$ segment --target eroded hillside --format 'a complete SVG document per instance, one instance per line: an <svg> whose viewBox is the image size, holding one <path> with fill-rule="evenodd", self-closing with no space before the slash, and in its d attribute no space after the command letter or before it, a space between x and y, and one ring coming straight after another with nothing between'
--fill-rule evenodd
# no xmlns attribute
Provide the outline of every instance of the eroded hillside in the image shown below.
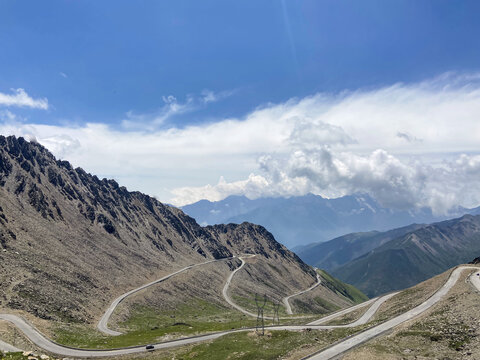
<svg viewBox="0 0 480 360"><path fill-rule="evenodd" d="M20 138L0 136L0 281L2 285L0 292L0 307L25 310L38 317L46 319L81 321L93 321L114 297L128 290L186 265L248 252L253 253L285 269L289 276L282 280L286 291L291 293L315 283L315 273L294 254L281 245L262 227L249 223L202 228L191 218L176 208L167 206L148 196L138 192L130 192L113 180L101 179L54 157L44 146ZM264 276L277 276L271 268Z"/></svg>

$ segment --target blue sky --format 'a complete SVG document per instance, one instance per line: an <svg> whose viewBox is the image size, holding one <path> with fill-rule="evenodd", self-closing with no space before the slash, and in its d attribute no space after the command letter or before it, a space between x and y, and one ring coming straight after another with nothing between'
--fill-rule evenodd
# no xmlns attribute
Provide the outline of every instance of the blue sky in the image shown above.
<svg viewBox="0 0 480 360"><path fill-rule="evenodd" d="M356 191L366 191L392 206L408 207L428 205L443 210L456 204L472 205L480 202L480 184L464 184L479 188L479 194L468 201L458 194L449 199L438 198L457 181L454 172L475 171L480 163L477 134L480 60L479 1L412 0L314 1L219 1L0 1L0 133L33 136L57 155L101 176L113 177L132 188L180 204L204 198L217 199L233 194L245 194L251 197L300 195L308 191L334 197ZM382 198L383 181L400 186L389 192L408 202ZM367 170L385 166L380 178L366 179L363 172ZM423 173L433 173L431 167L449 169L427 181ZM334 161L335 175L324 162L327 152Z"/></svg>
<svg viewBox="0 0 480 360"><path fill-rule="evenodd" d="M30 119L35 122L89 121L118 124L128 111L136 113L156 113L164 104L161 97L172 95L181 103L189 96L200 96L203 90L232 93L222 101L199 107L195 111L170 120L177 125L242 115L256 107L269 102L278 102L319 92L331 92L425 79L452 70L477 70L480 57L480 48L478 44L480 3L476 1L337 1L208 1L50 1L46 2L0 1L0 8L0 91L6 92L11 88L24 88L32 95L48 98L53 108L47 113L32 113Z"/></svg>

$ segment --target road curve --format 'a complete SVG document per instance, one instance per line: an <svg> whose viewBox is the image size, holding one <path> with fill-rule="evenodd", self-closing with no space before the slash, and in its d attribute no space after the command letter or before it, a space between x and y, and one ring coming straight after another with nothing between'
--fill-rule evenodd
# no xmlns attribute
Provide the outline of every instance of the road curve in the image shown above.
<svg viewBox="0 0 480 360"><path fill-rule="evenodd" d="M378 300L378 298L374 298L359 304L350 307L336 312L307 324L308 325L320 325L330 321L347 314L356 310L364 307L371 304L377 300Z"/></svg>
<svg viewBox="0 0 480 360"><path fill-rule="evenodd" d="M248 258L256 256L252 254L246 256L238 257L242 262L240 266L231 273L227 279L223 289L222 294L225 300L233 307L239 311L251 317L257 317L257 314L251 312L241 307L234 302L233 301L228 294L228 289L231 284L233 277L238 271L242 269L245 264L244 258ZM313 289L321 283L321 278L317 272L317 281L314 285L307 289L281 299L286 309L287 314L293 314L290 305L288 301L289 298L305 293ZM299 316L297 317L289 317L285 319L301 319L307 316ZM268 320L272 320L272 317L264 316L264 319Z"/></svg>
<svg viewBox="0 0 480 360"><path fill-rule="evenodd" d="M316 360L326 360L331 359L373 338L378 336L387 331L421 314L430 308L442 299L455 284L460 276L463 270L470 269L479 269L478 267L468 266L460 266L454 270L445 284L433 295L423 303L403 314L351 337L328 348L305 358L305 359Z"/></svg>
<svg viewBox="0 0 480 360"><path fill-rule="evenodd" d="M407 312L390 320L351 337L325 350L308 357L308 359L319 360L330 359L341 354L346 351L396 326L421 314L442 299L457 281L462 271L466 269L480 269L477 267L462 266L454 270L446 283L431 297L422 304ZM37 330L23 319L15 315L7 314L0 314L0 320L5 320L10 322L19 328L31 341L39 347L56 354L64 356L79 357L94 357L117 356L128 354L137 353L146 351L145 346L138 346L126 348L109 350L90 350L69 348L55 343L44 336ZM240 329L220 332L175 340L161 343L154 344L155 349L161 349L179 346L216 339L224 335L234 333L253 330L250 328ZM271 326L268 330L283 330L296 331L308 329L330 329L350 326L348 325L327 326L323 325ZM337 316L343 315L340 311Z"/></svg>
<svg viewBox="0 0 480 360"><path fill-rule="evenodd" d="M230 285L234 275L240 270L242 269L245 264L243 257L238 257L241 261L241 265L231 273L227 279L223 289L222 294L227 303L239 311L249 316L253 317L257 317L257 314L255 314L246 310L238 305L234 302L233 301L228 294L228 289ZM247 257L252 257L256 255L251 255Z"/></svg>
<svg viewBox="0 0 480 360"><path fill-rule="evenodd" d="M480 274L480 268L477 268L477 272L476 270L470 277L470 282L476 287L479 292L480 290L480 275L477 274Z"/></svg>
<svg viewBox="0 0 480 360"><path fill-rule="evenodd" d="M124 299L133 294L144 289L157 284L166 280L176 275L192 268L200 266L219 261L223 261L228 260L235 258L235 256L229 257L220 259L216 259L201 263L187 266L179 270L147 284L141 286L128 292L123 294L114 300L107 309L103 316L101 318L97 325L98 330L108 335L115 336L121 335L123 333L116 331L112 330L108 328L108 322L115 309Z"/></svg>
<svg viewBox="0 0 480 360"><path fill-rule="evenodd" d="M312 290L321 284L321 278L317 271L316 274L317 278L317 282L313 285L307 289L304 290L288 296L283 298L282 301L285 307L286 311L287 314L291 315L293 314L289 301L290 298L297 296Z"/></svg>
<svg viewBox="0 0 480 360"><path fill-rule="evenodd" d="M368 301L349 308L310 323L307 325L319 325L334 319L370 304L373 303L372 305L360 318L353 322L345 325L339 325L339 327L354 327L360 325L366 324L373 316L381 305L386 301L399 293L395 292L381 297L372 299Z"/></svg>
<svg viewBox="0 0 480 360"><path fill-rule="evenodd" d="M409 311L390 320L351 337L327 349L312 355L307 359L319 360L331 359L360 344L387 331L396 326L421 314L442 299L457 281L462 271L466 269L473 269L480 271L478 267L468 266L461 266L454 270L445 284L431 297L420 305ZM11 314L0 314L0 319L10 322L20 330L37 346L58 355L76 357L96 357L117 356L147 351L144 346L137 346L118 349L104 350L98 350L76 349L60 345L43 336L37 329L22 318ZM185 338L154 344L155 349L163 349L216 339L224 335L239 332L253 330L249 328L245 328ZM283 330L296 331L308 329L329 329L354 326L352 324L331 326L314 325L272 326L267 328L271 330ZM386 301L385 297L373 300L372 310L367 312L374 313L381 304L381 300ZM472 278L472 282L480 291L480 279ZM335 314L335 318L343 315L347 312L342 311ZM325 322L334 318L330 316L320 320ZM360 318L355 323L359 324ZM358 305L351 308L359 308ZM368 317L363 315L364 320ZM390 297L396 294L389 294Z"/></svg>
<svg viewBox="0 0 480 360"><path fill-rule="evenodd" d="M23 351L15 347L14 346L4 342L1 339L0 342L0 351L7 352L18 352Z"/></svg>

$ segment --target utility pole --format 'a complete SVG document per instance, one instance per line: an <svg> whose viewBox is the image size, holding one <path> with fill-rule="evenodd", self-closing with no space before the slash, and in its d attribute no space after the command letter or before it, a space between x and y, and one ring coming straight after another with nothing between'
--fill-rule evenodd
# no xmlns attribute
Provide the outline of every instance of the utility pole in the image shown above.
<svg viewBox="0 0 480 360"><path fill-rule="evenodd" d="M264 321L264 310L267 300L267 298L266 293L263 297L263 298L256 293L255 296L255 300L257 308L256 332L259 334L259 330L261 327L261 334L263 337L264 333L264 326L265 328Z"/></svg>
<svg viewBox="0 0 480 360"><path fill-rule="evenodd" d="M272 300L273 310L273 324L274 326L277 322L278 326L280 324L279 317L279 313L280 301L279 303L276 299Z"/></svg>

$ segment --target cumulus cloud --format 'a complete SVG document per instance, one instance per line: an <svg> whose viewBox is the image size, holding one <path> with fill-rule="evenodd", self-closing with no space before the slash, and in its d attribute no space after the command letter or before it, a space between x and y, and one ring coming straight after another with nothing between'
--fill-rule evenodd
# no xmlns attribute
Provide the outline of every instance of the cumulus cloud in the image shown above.
<svg viewBox="0 0 480 360"><path fill-rule="evenodd" d="M444 212L454 205L473 206L480 203L480 92L480 76L476 74L447 75L415 84L398 84L371 90L346 91L339 94L317 94L300 99L295 98L279 104L269 104L254 110L242 118L225 119L212 123L179 127L173 125L158 127L139 126L126 129L114 129L104 124L86 124L82 126L53 126L3 121L0 125L0 132L33 136L57 155L102 176L113 177L133 189L156 195L162 200L181 205L203 199L218 200L233 194L251 197L304 195L309 192L334 197L356 192L367 192L387 206L402 208L429 206L438 212ZM175 97L166 97L159 119L172 113L184 111L190 100L179 103ZM147 124L151 117L141 120ZM199 104L199 96L192 103Z"/></svg>
<svg viewBox="0 0 480 360"><path fill-rule="evenodd" d="M445 213L462 203L467 206L478 205L480 201L480 156L461 155L456 160L434 165L418 161L403 161L383 150L376 150L364 157L348 152L333 153L327 148L311 151L296 151L285 158L267 156L260 159L262 175L250 174L247 179L228 183L222 179L218 184L198 187L175 188L173 201L180 204L192 203L201 199L219 200L231 195L244 195L252 199L268 196L274 197L281 196L285 197L315 193L332 198L354 193L369 193L384 206L399 209L411 209L419 207L429 207L436 213Z"/></svg>
<svg viewBox="0 0 480 360"><path fill-rule="evenodd" d="M11 107L27 107L31 108L47 110L49 106L48 101L46 98L39 99L35 99L28 95L24 89L19 88L17 89L12 89L12 94L7 94L0 92L0 106Z"/></svg>

